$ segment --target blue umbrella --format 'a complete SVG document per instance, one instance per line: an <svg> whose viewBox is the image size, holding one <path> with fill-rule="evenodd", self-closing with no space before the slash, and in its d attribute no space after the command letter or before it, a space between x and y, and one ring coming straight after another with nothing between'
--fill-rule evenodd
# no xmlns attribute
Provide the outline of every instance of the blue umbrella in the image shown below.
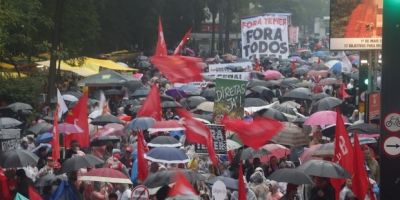
<svg viewBox="0 0 400 200"><path fill-rule="evenodd" d="M139 117L137 118L136 118L129 123L128 128L129 129L136 131L139 130L147 130L147 129L152 127L155 122L155 119L150 117Z"/></svg>
<svg viewBox="0 0 400 200"><path fill-rule="evenodd" d="M42 134L41 134L37 136L35 140L37 144L38 143L46 143L51 141L53 137L53 134L49 132L47 132Z"/></svg>
<svg viewBox="0 0 400 200"><path fill-rule="evenodd" d="M153 162L164 163L185 163L189 162L189 158L188 157L182 150L172 147L158 147L151 149L145 156L145 158Z"/></svg>
<svg viewBox="0 0 400 200"><path fill-rule="evenodd" d="M329 51L316 51L318 52L314 52L313 55L313 56L320 57L326 57L330 55Z"/></svg>
<svg viewBox="0 0 400 200"><path fill-rule="evenodd" d="M336 62L338 63L334 64L330 70L334 73L337 74L342 72L342 62Z"/></svg>

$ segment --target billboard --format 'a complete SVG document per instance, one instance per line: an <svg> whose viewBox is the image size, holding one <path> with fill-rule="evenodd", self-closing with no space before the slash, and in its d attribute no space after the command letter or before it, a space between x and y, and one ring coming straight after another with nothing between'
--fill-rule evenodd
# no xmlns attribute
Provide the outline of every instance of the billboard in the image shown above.
<svg viewBox="0 0 400 200"><path fill-rule="evenodd" d="M289 55L289 38L288 34L289 16L286 14L272 13L274 14L266 14L259 16L244 18L241 21L241 30L242 52L242 58L250 58L255 57L259 58L264 56L268 57L287 58Z"/></svg>
<svg viewBox="0 0 400 200"><path fill-rule="evenodd" d="M379 50L382 46L382 8L383 0L368 0L364 1L354 0L331 0L330 14L331 12L330 21L330 50Z"/></svg>

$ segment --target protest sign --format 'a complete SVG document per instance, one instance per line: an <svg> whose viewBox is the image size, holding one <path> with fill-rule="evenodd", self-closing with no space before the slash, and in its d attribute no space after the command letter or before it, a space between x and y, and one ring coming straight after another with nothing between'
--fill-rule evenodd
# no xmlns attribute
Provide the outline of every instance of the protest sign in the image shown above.
<svg viewBox="0 0 400 200"><path fill-rule="evenodd" d="M0 151L7 151L17 149L20 145L20 129L2 129L0 132Z"/></svg>
<svg viewBox="0 0 400 200"><path fill-rule="evenodd" d="M229 63L213 64L209 64L208 66L209 72L213 73L214 72L236 72L235 70L241 69L243 73L243 71L251 71L253 67L252 64L252 62L238 62L234 63Z"/></svg>
<svg viewBox="0 0 400 200"><path fill-rule="evenodd" d="M250 58L255 56L258 58L265 56L271 56L281 58L287 58L289 55L289 46L288 42L289 38L288 33L288 14L283 14L276 13L272 14L267 14L259 16L244 18L241 21L242 47L242 58Z"/></svg>
<svg viewBox="0 0 400 200"><path fill-rule="evenodd" d="M226 154L227 150L226 137L226 133L224 127L224 126L212 124L208 124L210 125L207 125L211 132L212 138L213 136L214 147L216 154ZM195 144L195 152L198 153L208 153L207 146L205 145L199 144Z"/></svg>
<svg viewBox="0 0 400 200"><path fill-rule="evenodd" d="M224 115L227 115L232 118L240 118L244 116L244 104L246 88L247 81L238 80L220 79L216 79L215 83L216 83L215 91L216 93L214 104L214 120L217 124L221 120Z"/></svg>
<svg viewBox="0 0 400 200"><path fill-rule="evenodd" d="M203 76L214 79L220 78L222 79L226 79L243 80L249 80L250 78L250 72L210 72L208 73L203 73Z"/></svg>

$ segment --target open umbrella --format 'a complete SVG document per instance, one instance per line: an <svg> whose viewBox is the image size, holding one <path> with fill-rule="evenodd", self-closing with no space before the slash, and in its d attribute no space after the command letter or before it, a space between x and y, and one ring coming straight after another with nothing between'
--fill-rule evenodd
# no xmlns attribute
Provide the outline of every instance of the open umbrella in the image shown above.
<svg viewBox="0 0 400 200"><path fill-rule="evenodd" d="M206 88L208 89L204 89L201 93L201 96L205 97L208 101L214 101L216 95L215 88Z"/></svg>
<svg viewBox="0 0 400 200"><path fill-rule="evenodd" d="M320 80L318 84L321 85L338 85L340 84L340 80L339 82L336 78L325 78L321 80Z"/></svg>
<svg viewBox="0 0 400 200"><path fill-rule="evenodd" d="M137 117L129 123L128 128L128 129L136 131L141 130L146 130L150 128L154 125L155 121L155 119L150 117Z"/></svg>
<svg viewBox="0 0 400 200"><path fill-rule="evenodd" d="M15 103L13 103L7 106L7 108L11 109L12 111L17 112L21 110L21 111L26 110L31 110L33 109L31 105L25 103L17 102Z"/></svg>
<svg viewBox="0 0 400 200"><path fill-rule="evenodd" d="M324 98L319 100L313 104L312 109L312 113L319 111L330 110L331 110L336 107L340 105L343 101L335 97L326 97Z"/></svg>
<svg viewBox="0 0 400 200"><path fill-rule="evenodd" d="M265 101L259 98L245 98L245 102L244 107L258 107L268 105L268 102Z"/></svg>
<svg viewBox="0 0 400 200"><path fill-rule="evenodd" d="M103 126L107 124L112 123L124 124L123 121L122 121L117 117L113 115L109 114L106 114L102 115L93 119L90 124Z"/></svg>
<svg viewBox="0 0 400 200"><path fill-rule="evenodd" d="M66 94L62 95L62 98L66 101L73 102L77 102L79 100L78 97L75 96L71 94Z"/></svg>
<svg viewBox="0 0 400 200"><path fill-rule="evenodd" d="M188 95L200 95L201 93L201 88L195 85L191 84L185 84L178 88L180 89L186 93Z"/></svg>
<svg viewBox="0 0 400 200"><path fill-rule="evenodd" d="M52 131L53 126L50 124L46 122L40 122L42 123L38 123L32 126L26 130L27 132L31 133L36 134L36 135L41 133L48 132Z"/></svg>
<svg viewBox="0 0 400 200"><path fill-rule="evenodd" d="M78 125L74 124L64 123L62 123L58 125L59 131L62 133L68 134L71 133L82 133L83 131Z"/></svg>
<svg viewBox="0 0 400 200"><path fill-rule="evenodd" d="M97 165L105 163L104 162L104 161L92 155L86 155L82 156L76 156L72 158L65 160L61 167L60 174L63 173L71 172L76 171L82 168L93 167Z"/></svg>
<svg viewBox="0 0 400 200"><path fill-rule="evenodd" d="M270 143L272 144L267 144L262 147L264 149L268 151L269 153L266 157L262 157L261 160L262 161L269 161L270 157L273 156L277 157L279 159L285 157L287 157L290 153L290 149L280 144L274 144Z"/></svg>
<svg viewBox="0 0 400 200"><path fill-rule="evenodd" d="M269 102L273 100L271 99L275 96L271 89L268 88L263 86L255 86L251 88L250 87L250 91L252 91L257 94L259 95L257 96Z"/></svg>
<svg viewBox="0 0 400 200"><path fill-rule="evenodd" d="M146 153L145 158L153 162L164 163L185 163L189 162L189 160L187 156L184 152L179 149L170 147L157 147L150 150L150 151Z"/></svg>
<svg viewBox="0 0 400 200"><path fill-rule="evenodd" d="M175 176L177 172L182 172L191 183L194 184L199 181L205 181L206 179L204 176L194 171L190 170L169 170L167 171L159 171L155 173L149 175L143 183L147 188L155 188L160 187L171 184L175 182Z"/></svg>
<svg viewBox="0 0 400 200"><path fill-rule="evenodd" d="M294 85L300 82L301 81L297 78L293 77L288 77L290 78L286 78L282 79L281 85L285 86L286 87Z"/></svg>
<svg viewBox="0 0 400 200"><path fill-rule="evenodd" d="M307 138L307 135L303 133L302 129L296 125L292 123L287 122L283 122L284 124L284 128L270 140L278 144L292 146L298 146L307 145L309 142Z"/></svg>
<svg viewBox="0 0 400 200"><path fill-rule="evenodd" d="M40 134L35 138L35 142L39 144L40 143L46 143L51 141L53 137L53 134L51 132L47 132L45 133Z"/></svg>
<svg viewBox="0 0 400 200"><path fill-rule="evenodd" d="M104 93L105 95L110 96L116 96L121 95L123 94L121 90L115 89L107 89L109 90L105 90Z"/></svg>
<svg viewBox="0 0 400 200"><path fill-rule="evenodd" d="M136 90L135 89L135 93L134 91L131 95L133 98L146 97L148 94L150 90L149 88L140 88Z"/></svg>
<svg viewBox="0 0 400 200"><path fill-rule="evenodd" d="M29 166L36 166L37 163L39 158L34 154L28 151L20 149L14 149L16 150L5 151L7 152L2 152L0 155L0 165L4 168L17 168Z"/></svg>
<svg viewBox="0 0 400 200"><path fill-rule="evenodd" d="M322 93L317 93L312 95L312 99L313 101L317 101L324 98L328 97L332 97L331 96L324 92L320 92Z"/></svg>
<svg viewBox="0 0 400 200"><path fill-rule="evenodd" d="M334 143L323 143L325 144L320 144L318 148L316 149L315 150L312 154L313 157L322 157L320 158L328 157L332 157L334 154Z"/></svg>
<svg viewBox="0 0 400 200"><path fill-rule="evenodd" d="M222 176L216 176L218 177L213 177L207 180L206 183L210 185L212 185L217 181L222 181L225 185L227 189L238 190L238 181L239 180L228 177Z"/></svg>
<svg viewBox="0 0 400 200"><path fill-rule="evenodd" d="M1 117L0 120L0 129L4 129L11 128L18 126L22 124L23 123L17 120L17 119L6 117Z"/></svg>
<svg viewBox="0 0 400 200"><path fill-rule="evenodd" d="M307 72L307 75L310 77L318 77L320 76L324 78L328 76L329 72L328 70L318 70L320 71L315 70L311 70Z"/></svg>
<svg viewBox="0 0 400 200"><path fill-rule="evenodd" d="M344 169L338 164L335 163L330 161L320 160L310 160L296 168L302 171L306 174L308 175L321 177L332 178L351 178L351 175Z"/></svg>
<svg viewBox="0 0 400 200"><path fill-rule="evenodd" d="M99 129L98 134L100 136L111 135L120 136L124 135L124 126L120 124L112 123L106 125L101 129Z"/></svg>
<svg viewBox="0 0 400 200"><path fill-rule="evenodd" d="M113 135L107 135L103 136L99 136L91 139L90 144L90 146L100 146L107 145L109 142L116 143L120 142L120 137Z"/></svg>
<svg viewBox="0 0 400 200"><path fill-rule="evenodd" d="M277 110L273 108L265 108L255 112L260 116L265 117L278 120L281 121L288 121L287 117L280 111Z"/></svg>
<svg viewBox="0 0 400 200"><path fill-rule="evenodd" d="M163 101L161 104L162 108L166 109L167 108L177 108L182 107L182 105L175 101Z"/></svg>
<svg viewBox="0 0 400 200"><path fill-rule="evenodd" d="M241 152L241 160L245 160L255 158L260 158L268 154L269 154L268 150L261 148L256 150L250 147L245 149Z"/></svg>
<svg viewBox="0 0 400 200"><path fill-rule="evenodd" d="M179 88L171 88L173 89L168 89L165 93L170 96L176 99L180 99L186 97L187 95L184 90L183 90Z"/></svg>
<svg viewBox="0 0 400 200"><path fill-rule="evenodd" d="M189 109L193 109L197 107L200 103L207 101L206 98L205 98L201 96L191 96L187 98L182 100L181 103L184 106Z"/></svg>
<svg viewBox="0 0 400 200"><path fill-rule="evenodd" d="M253 79L249 81L247 87L250 88L257 86L261 86L269 88L273 88L278 87L280 86L281 82L276 80L269 80L269 81Z"/></svg>
<svg viewBox="0 0 400 200"><path fill-rule="evenodd" d="M331 138L333 138L335 136L336 124L330 124L332 125L322 126L322 130L321 131L324 137L325 136ZM344 123L345 127L348 127L352 124L348 123Z"/></svg>
<svg viewBox="0 0 400 200"><path fill-rule="evenodd" d="M273 70L266 70L268 71L264 72L265 79L268 80L274 80L282 78L283 76L279 71Z"/></svg>
<svg viewBox="0 0 400 200"><path fill-rule="evenodd" d="M151 128L148 129L149 133L163 132L174 131L179 131L184 130L184 127L178 122L180 121L174 120L166 120L164 121L156 121Z"/></svg>
<svg viewBox="0 0 400 200"><path fill-rule="evenodd" d="M211 114L214 110L214 102L208 101L207 101L200 103L196 108L196 110L198 110L206 112L211 112Z"/></svg>
<svg viewBox="0 0 400 200"><path fill-rule="evenodd" d="M379 127L377 125L373 124L361 123L362 124L357 124L351 125L346 129L350 132L353 132L361 134L379 134L380 132Z"/></svg>
<svg viewBox="0 0 400 200"><path fill-rule="evenodd" d="M336 112L332 111L318 111L320 112L313 113L310 117L305 120L304 125L321 125L319 126L335 124L336 122Z"/></svg>
<svg viewBox="0 0 400 200"><path fill-rule="evenodd" d="M293 184L297 185L308 184L313 184L313 182L309 176L302 171L298 169L292 168L282 168L284 169L279 169L273 172L268 178L268 179L277 181L278 182L284 182Z"/></svg>
<svg viewBox="0 0 400 200"><path fill-rule="evenodd" d="M312 98L312 94L310 90L311 89L305 88L298 88L291 90L284 95L283 97L289 99L294 99L311 100Z"/></svg>
<svg viewBox="0 0 400 200"><path fill-rule="evenodd" d="M79 180L84 181L93 181L111 183L113 183L132 184L131 180L124 174L120 171L114 169L108 168L95 168L97 169L93 169L79 177Z"/></svg>
<svg viewBox="0 0 400 200"><path fill-rule="evenodd" d="M35 181L34 185L39 188L40 187L50 186L54 184L55 182L59 180L63 180L67 181L68 177L65 174L61 175L57 175L50 173L43 176L41 177Z"/></svg>
<svg viewBox="0 0 400 200"><path fill-rule="evenodd" d="M173 137L169 136L158 136L150 141L147 145L150 147L178 147L182 146L182 145L178 140Z"/></svg>

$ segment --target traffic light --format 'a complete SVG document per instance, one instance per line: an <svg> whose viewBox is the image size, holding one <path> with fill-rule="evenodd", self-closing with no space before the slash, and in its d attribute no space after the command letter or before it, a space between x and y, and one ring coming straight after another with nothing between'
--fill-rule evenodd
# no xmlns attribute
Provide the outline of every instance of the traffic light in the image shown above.
<svg viewBox="0 0 400 200"><path fill-rule="evenodd" d="M368 89L368 66L366 65L361 65L359 69L359 94L360 94L364 92Z"/></svg>

